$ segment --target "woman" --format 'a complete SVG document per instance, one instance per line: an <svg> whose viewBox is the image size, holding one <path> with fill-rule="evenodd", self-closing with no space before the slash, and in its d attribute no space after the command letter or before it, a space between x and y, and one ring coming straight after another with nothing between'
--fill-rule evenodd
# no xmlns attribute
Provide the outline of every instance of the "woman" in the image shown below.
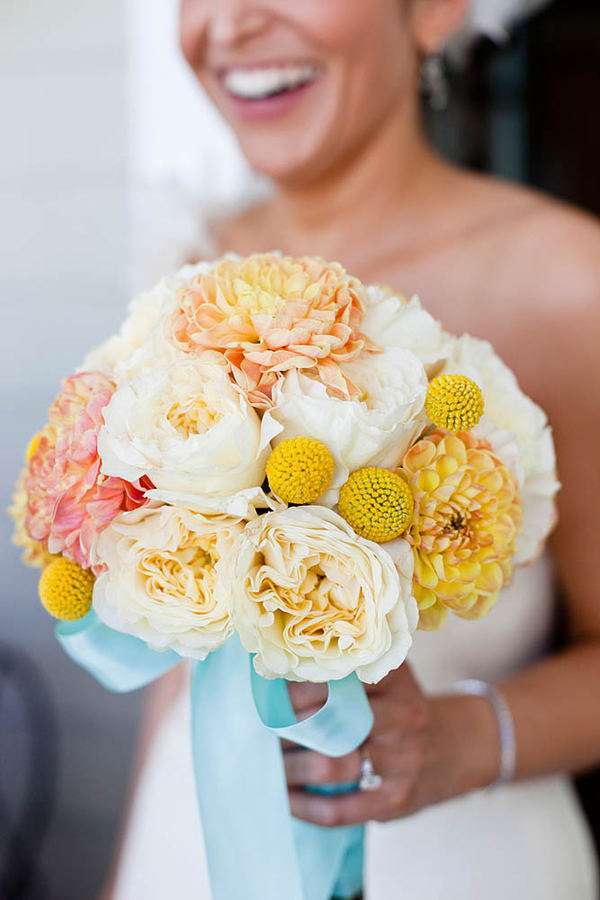
<svg viewBox="0 0 600 900"><path fill-rule="evenodd" d="M182 47L192 71L232 127L251 166L273 180L276 189L268 201L214 226L212 252L280 249L293 255L316 254L341 261L364 281L389 283L409 294L416 291L450 331L486 336L518 374L523 387L548 411L554 427L561 473L560 521L549 556L518 574L491 617L472 628L460 621L447 624L442 635L419 634L411 660L370 694L376 722L366 750L382 783L379 789L330 798L302 791L304 785L357 779L362 768L359 752L337 761L288 747L285 755L292 810L297 817L326 826L368 821L366 897L377 900L408 896L426 900L477 897L493 900L519 893L531 900L590 900L597 895L595 865L589 839L568 779L556 773L581 771L600 762L600 617L595 566L600 479L597 463L600 423L595 393L600 385L600 229L585 215L521 188L461 171L439 160L424 140L418 117L418 77L423 60L439 52L465 16L467 0L303 0L184 0L181 15ZM115 883L108 896L122 900L210 897L193 794L183 689L171 679L158 690L147 730L146 751ZM555 575L564 590L566 649L546 656L555 608ZM302 714L321 704L319 687L291 686L294 704ZM467 676L495 684L495 691L451 693L452 684ZM516 745L516 771L510 771L512 728ZM512 783L496 784L499 773L515 777Z"/></svg>

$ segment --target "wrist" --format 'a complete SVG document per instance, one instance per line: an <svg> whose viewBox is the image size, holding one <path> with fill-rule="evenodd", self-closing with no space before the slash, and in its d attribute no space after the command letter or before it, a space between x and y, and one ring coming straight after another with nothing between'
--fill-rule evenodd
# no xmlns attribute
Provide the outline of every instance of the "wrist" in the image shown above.
<svg viewBox="0 0 600 900"><path fill-rule="evenodd" d="M497 721L493 710L485 697L473 695L452 695L432 698L432 728L438 752L445 761L444 769L447 777L448 798L489 786L497 780L500 768L500 751Z"/></svg>

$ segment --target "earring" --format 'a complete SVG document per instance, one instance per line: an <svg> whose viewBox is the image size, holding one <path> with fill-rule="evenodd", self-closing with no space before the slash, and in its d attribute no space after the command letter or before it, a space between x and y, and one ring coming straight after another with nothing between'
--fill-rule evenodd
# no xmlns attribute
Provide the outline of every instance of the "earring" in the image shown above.
<svg viewBox="0 0 600 900"><path fill-rule="evenodd" d="M427 99L432 110L437 112L445 110L448 106L449 94L448 82L445 71L442 54L436 54L425 58L422 65L421 76L422 89Z"/></svg>

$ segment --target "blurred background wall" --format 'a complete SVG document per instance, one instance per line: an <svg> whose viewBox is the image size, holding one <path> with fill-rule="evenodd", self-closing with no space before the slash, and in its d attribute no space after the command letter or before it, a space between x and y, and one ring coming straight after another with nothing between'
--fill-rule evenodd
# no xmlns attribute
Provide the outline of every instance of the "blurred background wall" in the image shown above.
<svg viewBox="0 0 600 900"><path fill-rule="evenodd" d="M85 347L114 330L122 316L128 290L127 152L128 144L127 78L128 70L127 28L122 0L2 0L0 14L0 400L0 506L5 509L27 440L39 428L61 377L79 364ZM94 897L110 856L116 823L128 774L140 698L111 697L66 659L53 639L51 623L36 601L36 574L20 565L17 549L11 546L9 521L3 514L0 518L0 643L32 658L53 704L58 736L58 770L51 824L30 893L23 886L17 895L55 900L88 900ZM24 808L31 768L52 772L52 735L45 727L32 760L25 700L16 690L24 669L0 651L0 850L6 854L9 825ZM29 828L10 849L13 861L33 832ZM37 786L38 805L30 809L29 822L38 818L41 795ZM33 704L44 699L32 685L27 693Z"/></svg>
<svg viewBox="0 0 600 900"><path fill-rule="evenodd" d="M196 95L190 78L176 56L173 12L175 0L35 0L2 0L0 35L0 309L0 503L6 507L27 440L39 428L61 376L76 367L89 346L115 330L124 312L133 270L137 288L177 261L176 244L192 249L200 238L198 209L234 199L248 175L209 107ZM66 659L53 639L50 622L36 602L36 574L24 568L11 544L9 520L0 516L0 873L9 853L14 861L32 851L36 868L29 882L0 900L94 900L108 866L127 785L141 698L110 696ZM505 48L481 41L466 71L449 71L451 90L448 110L427 114L429 132L444 153L472 167L530 182L600 214L600 128L595 115L600 94L600 9L597 0L558 0L517 30ZM50 825L40 853L30 826L9 846L8 833L24 812L30 824ZM599 821L600 800L596 778L587 778L581 788L593 822ZM174 94L192 111L178 126ZM37 773L34 804L28 803L28 774ZM134 242L129 241L128 197L133 197ZM39 734L33 755L30 742L32 723ZM25 655L34 664L38 682L23 660Z"/></svg>

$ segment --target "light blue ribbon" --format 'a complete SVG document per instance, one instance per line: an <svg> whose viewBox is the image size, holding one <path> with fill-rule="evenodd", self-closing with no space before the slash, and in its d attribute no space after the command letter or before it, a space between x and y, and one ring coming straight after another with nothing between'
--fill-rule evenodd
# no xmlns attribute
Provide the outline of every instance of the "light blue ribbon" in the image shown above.
<svg viewBox="0 0 600 900"><path fill-rule="evenodd" d="M334 758L350 753L364 741L372 727L372 713L362 686L355 676L329 683L328 701L315 715L297 722L284 680L265 680L258 675L236 636L202 662L194 663L192 674L192 739L194 771L214 900L329 900L333 893L349 897L361 890L363 829L359 827L324 829L291 818L280 742L282 738ZM126 692L148 684L182 661L172 651L156 652L139 639L107 628L92 611L81 621L57 625L56 636L68 655L111 691Z"/></svg>

